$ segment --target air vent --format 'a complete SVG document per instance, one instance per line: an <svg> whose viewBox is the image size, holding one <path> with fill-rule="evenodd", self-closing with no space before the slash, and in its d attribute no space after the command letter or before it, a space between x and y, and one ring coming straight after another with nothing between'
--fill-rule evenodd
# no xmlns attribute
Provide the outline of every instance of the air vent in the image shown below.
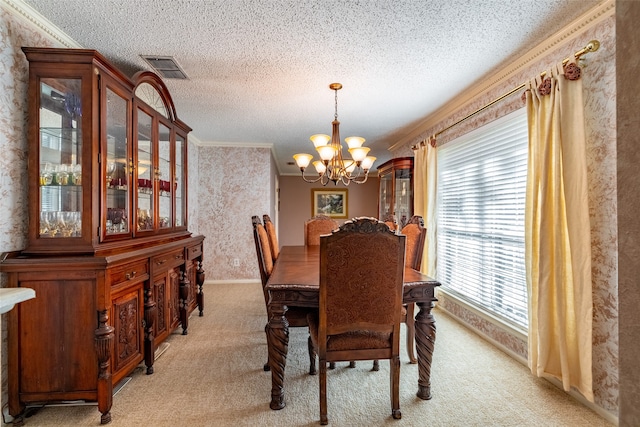
<svg viewBox="0 0 640 427"><path fill-rule="evenodd" d="M147 56L141 55L142 58L161 76L168 79L188 79L187 75L177 63L174 58L166 56Z"/></svg>

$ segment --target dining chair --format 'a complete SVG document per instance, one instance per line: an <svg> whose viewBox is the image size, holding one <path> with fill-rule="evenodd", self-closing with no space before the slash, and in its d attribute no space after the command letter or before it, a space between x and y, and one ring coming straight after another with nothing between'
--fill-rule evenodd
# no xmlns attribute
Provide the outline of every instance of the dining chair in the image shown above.
<svg viewBox="0 0 640 427"><path fill-rule="evenodd" d="M397 220L394 214L388 214L383 220L384 223L388 225L388 226L392 231L396 231L398 227Z"/></svg>
<svg viewBox="0 0 640 427"><path fill-rule="evenodd" d="M331 234L321 238L320 251L319 312L308 316L311 339L319 358L320 420L322 425L328 424L327 407L327 362L359 360L390 359L390 389L392 413L393 418L400 419L399 394L400 365L399 348L405 248L405 236L395 234L382 222L374 218L361 217L346 222Z"/></svg>
<svg viewBox="0 0 640 427"><path fill-rule="evenodd" d="M304 228L304 240L306 246L316 246L320 245L320 235L330 234L331 232L339 227L339 223L335 220L325 215L317 215L312 218L305 221Z"/></svg>
<svg viewBox="0 0 640 427"><path fill-rule="evenodd" d="M279 246L278 242L277 233L274 225L270 218L268 214L263 214L263 222L269 238L269 244L271 251L272 257L274 261L278 259L279 253Z"/></svg>
<svg viewBox="0 0 640 427"><path fill-rule="evenodd" d="M426 228L424 228L424 221L421 216L413 215L399 233L406 236L406 244L405 265L410 267L416 270L420 270L426 235ZM415 345L415 303L409 303L402 306L402 322L406 324L406 345L410 364L416 364L417 360L414 349ZM379 371L379 366L378 361L374 359L372 371Z"/></svg>
<svg viewBox="0 0 640 427"><path fill-rule="evenodd" d="M421 267L426 236L426 230L422 216L413 215L405 226L401 229L401 234L406 236L406 244L405 265L419 271ZM406 337L407 353L411 364L418 363L414 352L415 336L415 303L403 304L403 321L407 326Z"/></svg>
<svg viewBox="0 0 640 427"><path fill-rule="evenodd" d="M274 266L274 264L270 249L269 239L265 228L258 216L252 216L253 232L262 286L263 293L267 315L267 322L265 326L265 331L268 340L268 319L270 314L268 306L269 300L268 292L265 288ZM301 307L289 306L286 313L286 317L290 327L308 327L307 316L311 313L315 313L316 309ZM309 374L314 376L317 372L315 355L310 336L308 339L308 348L310 361ZM264 371L270 371L269 358L263 367Z"/></svg>

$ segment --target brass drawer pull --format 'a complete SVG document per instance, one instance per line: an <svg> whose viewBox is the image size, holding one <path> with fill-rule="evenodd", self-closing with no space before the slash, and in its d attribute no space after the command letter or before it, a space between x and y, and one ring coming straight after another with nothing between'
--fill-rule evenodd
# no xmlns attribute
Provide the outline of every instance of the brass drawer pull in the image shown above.
<svg viewBox="0 0 640 427"><path fill-rule="evenodd" d="M127 280L129 280L135 277L137 273L136 271L132 271L131 273L126 273L125 277L126 277Z"/></svg>
<svg viewBox="0 0 640 427"><path fill-rule="evenodd" d="M156 262L157 265L161 265L165 263L166 261L166 259L161 260L157 261Z"/></svg>
<svg viewBox="0 0 640 427"><path fill-rule="evenodd" d="M178 260L178 259L182 259L184 257L181 255L175 255L175 259Z"/></svg>

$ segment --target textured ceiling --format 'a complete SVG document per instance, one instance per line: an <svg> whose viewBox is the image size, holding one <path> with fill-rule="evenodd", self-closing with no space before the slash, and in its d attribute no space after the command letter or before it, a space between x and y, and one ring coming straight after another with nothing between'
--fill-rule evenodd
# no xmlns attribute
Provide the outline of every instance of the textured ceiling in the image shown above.
<svg viewBox="0 0 640 427"><path fill-rule="evenodd" d="M98 50L128 74L149 67L140 55L173 56L188 75L188 80L166 80L180 118L193 128L192 135L204 142L248 144L264 143L273 144L280 172L297 173L297 167L288 165L294 152L314 152L308 137L316 133L330 133L334 110L334 93L327 86L332 82L341 82L344 87L338 94L338 110L342 137L357 135L365 138L379 164L391 157L388 147L407 134L417 123L485 75L542 41L597 4L599 0L261 0L24 0L83 47Z"/></svg>

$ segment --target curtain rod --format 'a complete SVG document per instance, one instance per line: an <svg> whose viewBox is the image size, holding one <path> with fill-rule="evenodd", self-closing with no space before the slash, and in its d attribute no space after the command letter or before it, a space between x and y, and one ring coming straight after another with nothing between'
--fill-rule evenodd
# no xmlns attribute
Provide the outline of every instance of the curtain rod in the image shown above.
<svg viewBox="0 0 640 427"><path fill-rule="evenodd" d="M434 134L430 139L435 141L435 138L439 135L445 132L455 126L470 118L498 102L518 91L525 88L526 83L522 83L522 84L512 89L506 93L493 100L471 113L445 128ZM591 40L585 47L574 53L574 57L577 61L581 56L590 52L594 52L598 50L600 46L599 40ZM570 61L570 58L565 58L562 62L563 66ZM423 142L411 146L413 150L417 149L419 145L423 143ZM543 72L539 74L542 78L547 72Z"/></svg>

